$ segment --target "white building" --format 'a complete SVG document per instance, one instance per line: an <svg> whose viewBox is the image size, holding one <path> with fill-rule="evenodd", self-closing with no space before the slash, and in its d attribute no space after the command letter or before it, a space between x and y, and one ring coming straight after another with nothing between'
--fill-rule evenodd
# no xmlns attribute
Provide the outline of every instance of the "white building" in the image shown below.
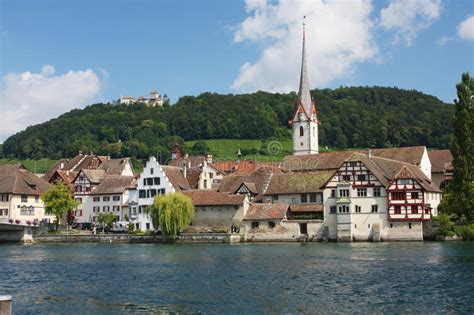
<svg viewBox="0 0 474 315"><path fill-rule="evenodd" d="M150 92L150 98L146 98L142 96L141 96L136 99L134 97L130 96L121 96L119 100L119 104L123 104L128 105L135 103L141 103L145 104L149 106L163 106L164 102L164 99L155 89Z"/></svg>
<svg viewBox="0 0 474 315"><path fill-rule="evenodd" d="M46 215L43 203L39 197L49 188L49 183L25 169L22 165L17 164L15 165L0 165L0 223L27 224L33 224L38 223L43 220L47 220L52 223L55 219L55 215Z"/></svg>
<svg viewBox="0 0 474 315"><path fill-rule="evenodd" d="M169 165L178 167L182 169L183 174L188 181L191 188L194 189L212 189L218 187L224 175L224 174L212 165L212 155L208 154L204 156L190 156L186 155L182 158L172 159L169 164ZM181 157L180 153L173 152L173 157ZM172 151L176 151L175 147Z"/></svg>
<svg viewBox="0 0 474 315"><path fill-rule="evenodd" d="M189 184L185 178L180 168L171 166L163 166L159 164L155 157L150 157L145 166L137 181L136 193L131 193L134 195L134 199L130 199L129 204L129 218L131 223L135 224L135 228L141 230L155 230L149 216L144 212L146 207L153 204L154 196L190 189Z"/></svg>

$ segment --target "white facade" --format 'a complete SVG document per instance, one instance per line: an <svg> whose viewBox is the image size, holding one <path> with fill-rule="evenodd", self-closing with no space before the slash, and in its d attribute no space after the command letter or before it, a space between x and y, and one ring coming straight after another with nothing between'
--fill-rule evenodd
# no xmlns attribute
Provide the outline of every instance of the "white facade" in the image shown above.
<svg viewBox="0 0 474 315"><path fill-rule="evenodd" d="M431 179L431 162L426 148L425 146L424 151L420 164L421 165L418 165L422 172L430 179Z"/></svg>
<svg viewBox="0 0 474 315"><path fill-rule="evenodd" d="M38 195L28 195L8 194L0 194L0 223L11 223L10 220L14 223L19 222L19 224L27 224L27 222L33 223L34 222L39 222L46 219L48 222L52 222L56 219L54 215L48 215L45 213L44 204Z"/></svg>
<svg viewBox="0 0 474 315"><path fill-rule="evenodd" d="M129 206L130 211L129 216L130 222L134 224L136 229L143 230L154 230L155 228L152 223L149 216L145 212L146 207L153 204L154 198L157 195L161 195L177 191L173 186L155 157L150 157L145 166L137 181L137 192L132 195L129 202L133 201L136 206Z"/></svg>
<svg viewBox="0 0 474 315"><path fill-rule="evenodd" d="M293 132L293 155L310 154L317 154L319 149L318 136L318 126L316 114L311 115L313 116L311 120L308 120L304 113L299 112L295 121L294 119L292 124Z"/></svg>

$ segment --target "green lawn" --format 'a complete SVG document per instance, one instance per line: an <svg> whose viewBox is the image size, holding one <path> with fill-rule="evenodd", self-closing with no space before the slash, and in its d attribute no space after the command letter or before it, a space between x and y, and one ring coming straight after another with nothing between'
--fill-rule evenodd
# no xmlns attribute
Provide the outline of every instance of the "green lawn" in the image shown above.
<svg viewBox="0 0 474 315"><path fill-rule="evenodd" d="M44 174L53 164L57 162L57 160L44 159L36 160L29 160L7 159L0 159L0 164L15 164L20 163L24 165L27 169L34 173L39 174Z"/></svg>
<svg viewBox="0 0 474 315"><path fill-rule="evenodd" d="M262 161L282 160L286 156L292 154L292 139L274 140L265 140L268 148L269 154L264 155L259 152L262 145L262 140L254 139L240 140L242 139L215 139L211 140L203 140L211 150L214 160L236 160L236 153L239 146L243 152L253 149L258 152L243 156L243 159L255 159ZM192 146L198 141L187 141L186 144L189 150L191 150ZM320 148L321 152L329 151L323 148Z"/></svg>

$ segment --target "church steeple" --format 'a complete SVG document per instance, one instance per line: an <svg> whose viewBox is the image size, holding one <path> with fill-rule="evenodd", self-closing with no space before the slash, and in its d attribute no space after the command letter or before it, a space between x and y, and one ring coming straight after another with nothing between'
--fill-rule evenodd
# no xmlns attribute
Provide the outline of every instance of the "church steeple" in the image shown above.
<svg viewBox="0 0 474 315"><path fill-rule="evenodd" d="M300 78L300 82L298 96L298 101L303 107L307 115L311 117L312 115L313 106L310 93L308 78L306 58L305 35L305 25L303 22L303 37L302 54L302 58Z"/></svg>
<svg viewBox="0 0 474 315"><path fill-rule="evenodd" d="M316 111L315 104L311 97L308 79L306 55L305 23L303 21L303 35L302 56L299 88L298 95L298 99L296 100L292 117L289 122L293 128L293 154L297 155L304 154L318 154L318 121Z"/></svg>

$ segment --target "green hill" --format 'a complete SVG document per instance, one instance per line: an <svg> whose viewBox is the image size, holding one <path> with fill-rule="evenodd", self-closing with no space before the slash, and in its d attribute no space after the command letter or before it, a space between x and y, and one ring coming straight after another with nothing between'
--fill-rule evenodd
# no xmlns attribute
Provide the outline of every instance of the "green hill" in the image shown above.
<svg viewBox="0 0 474 315"><path fill-rule="evenodd" d="M8 158L31 159L46 158L55 159L74 156L78 151L108 154L113 157L128 156L142 159L152 154L167 157L173 143L178 142L183 152L190 149L194 142L184 142L200 139L278 139L282 144L281 155L291 152L291 131L287 123L297 97L295 93L277 94L260 92L237 95L221 95L213 93L204 93L198 96L183 96L174 105L161 108L151 108L141 104L125 105L97 104L73 110L47 122L30 127L8 138L3 144L3 157ZM319 131L320 145L334 148L361 147L382 147L424 145L434 148L447 148L451 138L454 107L432 96L415 91L381 87L344 87L337 89L312 90L312 96L316 99L318 113L321 123ZM216 156L235 157L236 143L222 141L216 142L208 141L208 145ZM250 142L244 145L244 140L238 140L250 155L266 151L259 140L245 140Z"/></svg>

